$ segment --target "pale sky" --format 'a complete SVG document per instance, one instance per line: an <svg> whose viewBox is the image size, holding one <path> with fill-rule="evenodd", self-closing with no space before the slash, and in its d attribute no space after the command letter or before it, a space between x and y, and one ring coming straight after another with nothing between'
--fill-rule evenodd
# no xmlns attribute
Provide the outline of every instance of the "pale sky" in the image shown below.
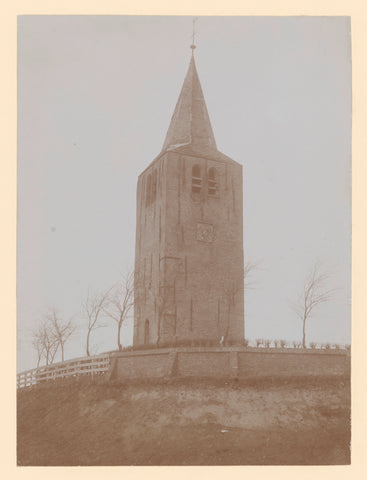
<svg viewBox="0 0 367 480"><path fill-rule="evenodd" d="M17 306L18 310L18 371L36 367L36 357L31 344L31 334L46 307L58 307L67 319L81 311L81 301L88 291L98 292L114 284L128 267L134 264L135 232L135 200L137 176L160 152L189 63L191 52L192 17L80 16L20 16L18 20L18 256ZM338 289L334 299L315 310L307 326L307 341L350 343L351 129L351 80L350 19L346 17L198 17L196 62L218 149L244 166L244 260L262 261L253 277L254 288L245 292L245 329L247 338L300 340L302 326L291 307L316 259L333 273L330 287ZM116 346L115 324L111 321L109 327L95 331L92 340L96 352L111 350ZM85 354L85 334L81 327L65 350L67 359ZM132 342L132 321L123 328L124 345Z"/></svg>

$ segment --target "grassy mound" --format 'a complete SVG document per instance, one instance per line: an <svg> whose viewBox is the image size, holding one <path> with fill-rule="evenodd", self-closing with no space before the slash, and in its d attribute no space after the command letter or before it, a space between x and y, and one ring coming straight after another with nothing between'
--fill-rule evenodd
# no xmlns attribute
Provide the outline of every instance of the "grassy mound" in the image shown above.
<svg viewBox="0 0 367 480"><path fill-rule="evenodd" d="M146 382L138 381L127 384L106 384L88 379L76 379L20 390L18 394L18 465L295 465L348 464L350 460L350 386L347 378L294 378L290 379L266 379L242 382L205 380L174 380L167 382Z"/></svg>

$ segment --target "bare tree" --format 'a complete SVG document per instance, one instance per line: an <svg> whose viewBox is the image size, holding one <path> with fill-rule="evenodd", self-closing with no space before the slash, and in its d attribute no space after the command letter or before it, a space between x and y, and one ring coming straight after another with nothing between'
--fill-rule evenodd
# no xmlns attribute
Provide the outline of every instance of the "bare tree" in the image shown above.
<svg viewBox="0 0 367 480"><path fill-rule="evenodd" d="M54 360L57 351L59 347L58 341L54 333L53 327L47 314L45 314L37 328L33 331L32 336L32 344L35 349L37 353L37 369L41 363L42 357L44 360L46 365L52 364Z"/></svg>
<svg viewBox="0 0 367 480"><path fill-rule="evenodd" d="M60 314L57 309L54 308L49 310L48 315L48 319L49 323L52 327L54 336L61 350L62 361L64 361L64 348L66 343L71 336L75 332L75 327L74 323L72 319L66 321L62 319Z"/></svg>
<svg viewBox="0 0 367 480"><path fill-rule="evenodd" d="M64 361L64 350L65 344L70 337L74 330L74 326L72 320L65 322L56 308L49 308L43 315L40 323L36 329L32 333L32 344L37 353L37 368L38 368L43 357L46 365L52 364L55 358L57 352L61 347L62 361Z"/></svg>
<svg viewBox="0 0 367 480"><path fill-rule="evenodd" d="M39 366L41 361L44 354L44 347L45 349L43 334L43 330L42 326L38 326L37 329L32 332L32 345L35 349L37 353L37 369Z"/></svg>
<svg viewBox="0 0 367 480"><path fill-rule="evenodd" d="M104 312L117 323L117 342L119 351L122 351L121 338L120 339L121 332L121 328L129 313L134 304L134 271L129 271L117 285L109 296L108 301L105 302L103 308Z"/></svg>
<svg viewBox="0 0 367 480"><path fill-rule="evenodd" d="M82 302L83 314L86 321L87 328L86 345L86 355L90 357L90 338L91 334L95 329L100 328L106 326L100 324L100 316L103 312L108 302L111 289L110 289L102 293L91 295L88 293L86 299Z"/></svg>
<svg viewBox="0 0 367 480"><path fill-rule="evenodd" d="M252 274L254 270L258 269L260 264L260 261L255 262L249 261L245 263L244 268L244 289L247 290L253 288L253 282L251 278L251 274Z"/></svg>
<svg viewBox="0 0 367 480"><path fill-rule="evenodd" d="M328 284L332 274L321 271L321 267L319 262L316 262L304 284L303 290L296 303L292 304L294 310L297 315L302 321L302 348L306 348L306 323L313 311L317 306L330 300L334 295L336 289L329 289Z"/></svg>
<svg viewBox="0 0 367 480"><path fill-rule="evenodd" d="M49 323L47 317L43 323L41 329L44 348L43 354L44 356L46 365L52 364L55 356L58 349L59 345L58 341L55 335L51 324Z"/></svg>

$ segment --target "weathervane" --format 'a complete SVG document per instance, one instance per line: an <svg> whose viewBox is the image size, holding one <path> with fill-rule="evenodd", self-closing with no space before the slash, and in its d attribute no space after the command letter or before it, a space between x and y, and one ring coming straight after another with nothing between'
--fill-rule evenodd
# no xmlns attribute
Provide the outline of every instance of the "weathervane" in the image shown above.
<svg viewBox="0 0 367 480"><path fill-rule="evenodd" d="M193 28L192 41L192 45L190 47L192 50L192 56L194 52L195 47L196 49L195 40L195 23L198 19L198 17L195 17L193 20Z"/></svg>

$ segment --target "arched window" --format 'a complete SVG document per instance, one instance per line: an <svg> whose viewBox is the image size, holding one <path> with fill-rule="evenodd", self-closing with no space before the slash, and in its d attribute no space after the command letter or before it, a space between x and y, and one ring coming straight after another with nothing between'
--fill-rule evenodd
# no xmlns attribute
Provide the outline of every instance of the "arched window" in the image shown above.
<svg viewBox="0 0 367 480"><path fill-rule="evenodd" d="M192 168L192 193L200 193L201 191L202 182L200 166L198 164L194 164Z"/></svg>
<svg viewBox="0 0 367 480"><path fill-rule="evenodd" d="M149 174L147 180L146 188L145 205L147 206L150 204L151 200L151 183L152 179L151 178L151 174Z"/></svg>
<svg viewBox="0 0 367 480"><path fill-rule="evenodd" d="M149 344L149 323L148 318L145 322L144 331L144 343L145 345Z"/></svg>
<svg viewBox="0 0 367 480"><path fill-rule="evenodd" d="M211 167L208 171L208 194L214 196L218 194L218 181L217 170L213 167Z"/></svg>

